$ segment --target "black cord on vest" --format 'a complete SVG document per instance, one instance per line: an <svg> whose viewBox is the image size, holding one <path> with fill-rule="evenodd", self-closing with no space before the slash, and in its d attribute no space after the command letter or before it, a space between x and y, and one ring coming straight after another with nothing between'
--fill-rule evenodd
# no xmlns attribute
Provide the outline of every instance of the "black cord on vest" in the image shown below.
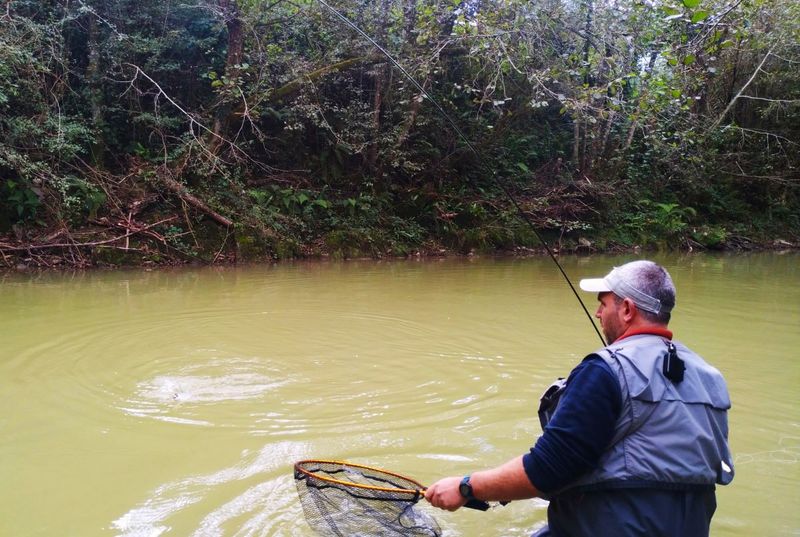
<svg viewBox="0 0 800 537"><path fill-rule="evenodd" d="M662 372L666 378L676 384L683 381L686 368L684 361L678 356L675 345L670 341L666 341L667 349L667 353L664 359Z"/></svg>

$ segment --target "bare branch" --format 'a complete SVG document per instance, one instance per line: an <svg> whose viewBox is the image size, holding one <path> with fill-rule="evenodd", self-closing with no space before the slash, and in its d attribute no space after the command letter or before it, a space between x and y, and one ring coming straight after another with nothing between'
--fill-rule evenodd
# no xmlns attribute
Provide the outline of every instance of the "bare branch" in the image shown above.
<svg viewBox="0 0 800 537"><path fill-rule="evenodd" d="M246 159L266 171L281 171L255 160L233 142L216 133L211 129L207 127L199 121L189 112L168 95L158 83L138 66L130 63L124 63L123 65L133 68L135 71L134 77L129 81L129 86L126 90L126 92L132 87L138 75L140 75L149 81L158 91L156 99L162 96L189 120L189 129L195 139L193 126L197 126L201 130L207 133L212 137L227 145L238 154L242 155Z"/></svg>
<svg viewBox="0 0 800 537"><path fill-rule="evenodd" d="M777 58L788 63L792 63L796 64L800 63L800 61L790 59L774 53L772 55Z"/></svg>
<svg viewBox="0 0 800 537"><path fill-rule="evenodd" d="M158 89L158 96L163 96L168 101L185 116L190 120L190 127L196 125L201 129L224 142L233 145L231 142L216 134L209 128L196 120L193 115L184 109L167 94L156 81L144 72L141 68L134 64L126 63L124 65L131 67L136 71L136 74L130 82L131 86L137 77L135 76L140 74Z"/></svg>
<svg viewBox="0 0 800 537"><path fill-rule="evenodd" d="M777 103L800 103L800 99L790 99L792 100L784 99L776 99L760 97L745 95L740 95L737 97L744 99L758 100Z"/></svg>
<svg viewBox="0 0 800 537"><path fill-rule="evenodd" d="M717 119L711 126L709 130L716 128L721 122L736 102L742 95L744 91L754 80L764 65L767 60L771 55L773 49L771 48L766 54L749 79L742 87L734 98L729 103Z"/></svg>
<svg viewBox="0 0 800 537"><path fill-rule="evenodd" d="M769 137L773 137L777 139L782 140L787 143L793 145L800 146L800 143L799 143L787 138L768 131L746 128L733 125L726 125L722 130L724 131L730 129L736 129L743 132L763 135Z"/></svg>

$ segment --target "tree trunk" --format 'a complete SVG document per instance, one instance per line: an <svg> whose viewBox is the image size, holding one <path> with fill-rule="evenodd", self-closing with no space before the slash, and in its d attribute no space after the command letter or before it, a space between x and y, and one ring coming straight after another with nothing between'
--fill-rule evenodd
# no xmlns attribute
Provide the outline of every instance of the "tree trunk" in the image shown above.
<svg viewBox="0 0 800 537"><path fill-rule="evenodd" d="M591 154L589 158L590 166L594 167L598 157L602 156L607 136L614 118L614 112L609 108L608 89L603 97L601 103L601 108L605 116L605 120L596 122L596 132L591 145ZM610 43L606 42L604 55L599 66L596 83L597 87L604 87L607 83L607 73L609 69L609 60L613 55ZM597 119L603 119L602 117Z"/></svg>
<svg viewBox="0 0 800 537"><path fill-rule="evenodd" d="M404 13L404 39L407 44L413 46L416 40L416 30L417 8L417 0L405 0Z"/></svg>
<svg viewBox="0 0 800 537"><path fill-rule="evenodd" d="M236 0L218 0L218 6L225 21L228 34L226 62L223 77L228 80L235 80L239 77L244 50L244 30L240 12ZM212 131L215 135L210 144L210 152L215 155L219 150L221 143L229 129L233 116L231 112L234 105L228 100L224 100L218 106L215 112Z"/></svg>
<svg viewBox="0 0 800 537"><path fill-rule="evenodd" d="M590 37L592 29L593 4L592 0L586 0L586 5L587 9L585 25L585 41L583 51L584 84L591 86L591 81L589 65L589 57L591 45Z"/></svg>
<svg viewBox="0 0 800 537"><path fill-rule="evenodd" d="M583 50L582 64L583 74L583 82L587 87L592 86L589 65L589 57L591 46L591 41L590 37L592 28L593 4L593 0L586 0L585 40ZM585 150L582 155L581 147L586 145L587 126L584 127L583 138L582 141L580 124L583 120L582 114L576 120L574 126L573 155L573 167L579 173L583 173L585 162ZM591 94L587 93L587 105L591 103ZM589 109L587 106L587 114Z"/></svg>
<svg viewBox="0 0 800 537"><path fill-rule="evenodd" d="M404 34L405 44L409 54L414 50L416 42L417 0L405 0L406 4L404 8ZM407 114L400 133L395 143L395 149L402 147L406 141L415 123L420 110L422 99L422 95L415 95L412 90L412 95L409 101L409 110ZM427 76L420 85L425 89L429 80Z"/></svg>
<svg viewBox="0 0 800 537"><path fill-rule="evenodd" d="M625 142L623 148L625 152L631 147L637 125L637 118L640 108L643 93L647 90L647 84L643 83L640 92L639 96L636 101L636 107L635 111L632 115L631 120ZM645 73L646 75L650 75L655 65L656 60L658 56L658 50L651 50L650 57Z"/></svg>
<svg viewBox="0 0 800 537"><path fill-rule="evenodd" d="M373 125L372 142L367 149L366 154L366 165L368 170L374 175L376 179L379 179L378 160L380 143L381 121L381 115L389 67L386 65L378 65L376 69L374 84L374 91L372 107L373 111ZM376 36L379 43L385 45L387 37L387 31L388 17L391 6L389 0L382 0L377 7L379 11L377 19L378 34Z"/></svg>
<svg viewBox="0 0 800 537"><path fill-rule="evenodd" d="M580 150L581 146L581 130L580 125L581 121L580 117L575 117L573 124L573 153L572 157L573 165L573 170L579 172L581 171L581 154Z"/></svg>
<svg viewBox="0 0 800 537"><path fill-rule="evenodd" d="M97 132L102 132L103 123L102 102L103 98L101 85L100 60L99 50L101 46L98 33L97 18L94 13L88 15L88 41L87 45L89 50L86 77L88 84L92 123ZM98 166L102 166L104 160L105 148L102 137L96 136L92 141L90 149L93 163ZM99 5L96 9L102 9Z"/></svg>

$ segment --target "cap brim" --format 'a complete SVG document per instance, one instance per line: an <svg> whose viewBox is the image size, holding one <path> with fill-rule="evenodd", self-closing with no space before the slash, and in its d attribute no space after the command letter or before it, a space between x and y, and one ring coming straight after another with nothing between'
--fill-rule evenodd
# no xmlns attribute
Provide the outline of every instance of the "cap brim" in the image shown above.
<svg viewBox="0 0 800 537"><path fill-rule="evenodd" d="M611 290L604 278L595 278L591 279L584 279L580 280L579 285L583 291L599 293L602 292L610 292Z"/></svg>

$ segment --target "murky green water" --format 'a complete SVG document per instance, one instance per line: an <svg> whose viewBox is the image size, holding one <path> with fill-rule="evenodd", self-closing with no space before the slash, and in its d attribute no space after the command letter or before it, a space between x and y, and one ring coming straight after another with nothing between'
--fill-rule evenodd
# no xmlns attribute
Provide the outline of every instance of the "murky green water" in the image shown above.
<svg viewBox="0 0 800 537"><path fill-rule="evenodd" d="M389 468L424 482L497 464L525 451L540 432L535 413L538 396L554 377L564 374L599 341L549 259L302 263L263 267L0 277L0 536L39 536L310 536L293 483L291 462L310 457L345 459ZM678 336L721 369L728 379L734 406L730 419L738 474L732 486L719 490L713 536L800 535L800 410L797 387L800 375L800 255L759 255L658 257L672 272L680 293L672 327ZM546 518L543 501L524 501L484 513L431 511L448 536L526 535ZM574 279L601 274L631 257L564 258L565 269ZM585 297L592 312L595 297Z"/></svg>

